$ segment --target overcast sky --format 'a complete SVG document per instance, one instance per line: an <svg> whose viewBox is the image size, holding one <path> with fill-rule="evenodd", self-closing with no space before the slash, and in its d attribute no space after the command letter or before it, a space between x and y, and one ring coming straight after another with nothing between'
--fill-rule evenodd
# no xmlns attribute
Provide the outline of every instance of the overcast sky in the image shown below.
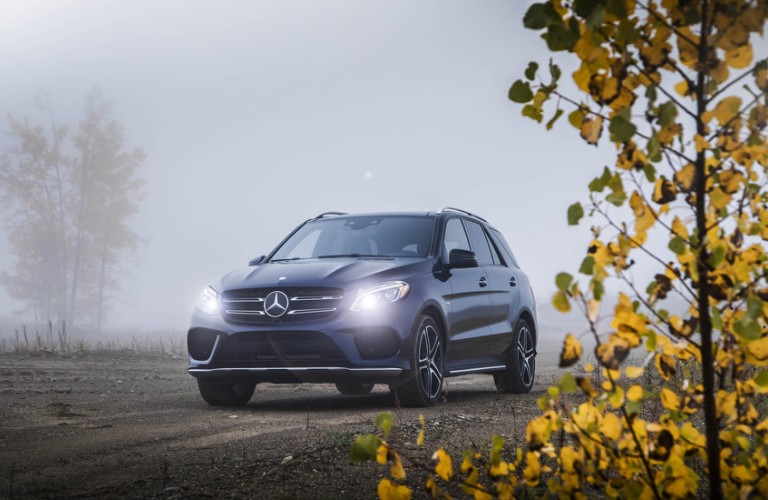
<svg viewBox="0 0 768 500"><path fill-rule="evenodd" d="M556 272L577 270L589 240L588 224L572 229L566 225L566 206L587 197L586 185L614 155L607 142L599 149L587 146L564 119L552 132L520 115L521 107L507 100L507 90L532 59L545 63L550 56L538 34L522 27L522 18L529 1L495 0L200 1L62 1L4 0L0 14L0 111L37 119L33 98L39 89L47 89L58 121L77 123L86 93L95 85L114 106L114 115L125 127L128 148L142 147L148 155L140 174L147 180L146 195L134 225L147 240L125 280L110 321L111 327L184 330L199 291L222 274L271 249L300 222L324 211L434 210L456 205L485 217L506 235L541 300L549 301ZM0 271L11 266L4 229L0 243ZM1 291L0 316L7 316L18 307ZM5 119L0 124L3 151L7 142Z"/></svg>

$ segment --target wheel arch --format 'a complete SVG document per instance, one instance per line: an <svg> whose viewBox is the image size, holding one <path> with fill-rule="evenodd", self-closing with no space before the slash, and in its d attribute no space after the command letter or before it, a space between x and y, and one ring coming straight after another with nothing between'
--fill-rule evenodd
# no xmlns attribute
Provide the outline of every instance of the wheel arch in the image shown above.
<svg viewBox="0 0 768 500"><path fill-rule="evenodd" d="M429 304L424 307L421 313L422 315L426 315L432 318L435 322L439 328L441 339L443 341L444 349L447 348L447 337L446 322L441 310L434 304Z"/></svg>
<svg viewBox="0 0 768 500"><path fill-rule="evenodd" d="M534 316L531 311L525 309L520 313L516 322L522 319L526 320L530 326L532 330L534 341L534 346L537 346L538 340L538 334L536 321Z"/></svg>

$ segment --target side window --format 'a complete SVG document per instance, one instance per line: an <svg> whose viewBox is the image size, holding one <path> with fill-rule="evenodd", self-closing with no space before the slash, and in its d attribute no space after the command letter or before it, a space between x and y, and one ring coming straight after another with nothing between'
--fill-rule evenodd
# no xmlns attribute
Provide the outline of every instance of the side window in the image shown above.
<svg viewBox="0 0 768 500"><path fill-rule="evenodd" d="M465 221L465 222L473 250L476 254L480 266L493 265L494 261L489 243L481 225L471 221Z"/></svg>
<svg viewBox="0 0 768 500"><path fill-rule="evenodd" d="M443 243L445 257L447 259L451 250L456 249L470 250L470 247L465 230L459 218L452 218L446 223L444 240Z"/></svg>
<svg viewBox="0 0 768 500"><path fill-rule="evenodd" d="M501 252L503 254L508 265L512 265L519 268L519 264L518 264L514 255L509 246L504 238L501 233L496 230L492 230L491 236Z"/></svg>

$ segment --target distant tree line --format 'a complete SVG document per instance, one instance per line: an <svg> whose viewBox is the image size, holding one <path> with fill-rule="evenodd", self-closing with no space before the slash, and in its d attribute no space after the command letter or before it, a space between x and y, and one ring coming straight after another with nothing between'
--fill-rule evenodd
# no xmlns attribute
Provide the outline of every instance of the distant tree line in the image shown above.
<svg viewBox="0 0 768 500"><path fill-rule="evenodd" d="M142 195L143 181L137 173L145 157L143 150L126 148L123 126L112 117L111 104L94 88L86 97L81 120L74 126L57 123L52 108L43 94L36 101L43 117L40 123L8 115L8 135L0 157L0 208L13 262L10 268L0 271L0 282L12 297L25 303L37 322L61 322L101 330L107 315L110 298L119 285L119 269L129 255L137 249L141 239L130 224Z"/></svg>

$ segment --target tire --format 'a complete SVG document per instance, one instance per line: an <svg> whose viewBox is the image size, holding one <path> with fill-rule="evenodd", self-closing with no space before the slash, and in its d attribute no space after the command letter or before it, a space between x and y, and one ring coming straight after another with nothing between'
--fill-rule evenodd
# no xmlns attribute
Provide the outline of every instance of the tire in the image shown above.
<svg viewBox="0 0 768 500"><path fill-rule="evenodd" d="M364 395L369 394L372 390L375 385L371 383L350 382L346 383L335 383L336 387L339 392L344 395Z"/></svg>
<svg viewBox="0 0 768 500"><path fill-rule="evenodd" d="M413 376L404 385L394 388L393 392L400 405L411 407L425 407L434 405L441 397L443 393L444 369L443 355L444 351L442 334L436 322L430 317L426 315L422 315L419 320L413 338L411 365L414 369Z"/></svg>
<svg viewBox="0 0 768 500"><path fill-rule="evenodd" d="M515 327L513 341L507 353L506 371L494 373L494 381L498 391L507 394L523 394L531 391L535 377L535 359L536 353L533 330L527 320L519 319Z"/></svg>
<svg viewBox="0 0 768 500"><path fill-rule="evenodd" d="M252 382L224 382L198 379L198 386L201 396L209 405L216 406L242 406L246 405L254 393L256 384Z"/></svg>

